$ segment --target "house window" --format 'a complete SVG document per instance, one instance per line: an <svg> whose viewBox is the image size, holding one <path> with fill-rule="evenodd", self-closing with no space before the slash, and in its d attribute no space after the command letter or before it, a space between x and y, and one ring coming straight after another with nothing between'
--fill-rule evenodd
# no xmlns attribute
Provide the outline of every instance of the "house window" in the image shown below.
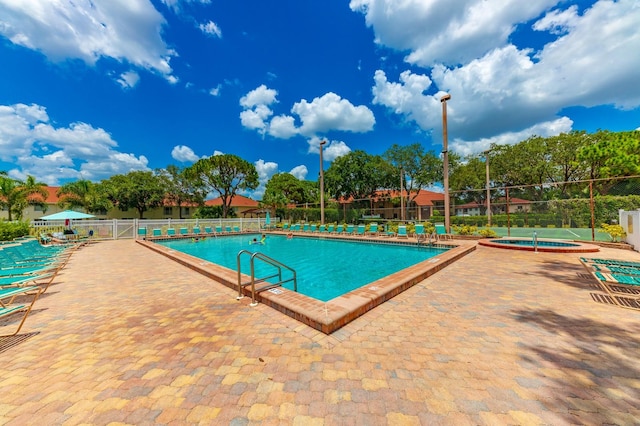
<svg viewBox="0 0 640 426"><path fill-rule="evenodd" d="M182 207L181 212L182 212L182 216L189 216L190 214L190 208L188 207Z"/></svg>
<svg viewBox="0 0 640 426"><path fill-rule="evenodd" d="M164 207L164 215L172 215L172 207Z"/></svg>
<svg viewBox="0 0 640 426"><path fill-rule="evenodd" d="M34 211L37 212L43 212L44 210L43 206L41 205L36 204L32 207L34 207Z"/></svg>
<svg viewBox="0 0 640 426"><path fill-rule="evenodd" d="M523 209L523 206L519 205L518 207L517 205L517 210L520 211L524 210Z"/></svg>

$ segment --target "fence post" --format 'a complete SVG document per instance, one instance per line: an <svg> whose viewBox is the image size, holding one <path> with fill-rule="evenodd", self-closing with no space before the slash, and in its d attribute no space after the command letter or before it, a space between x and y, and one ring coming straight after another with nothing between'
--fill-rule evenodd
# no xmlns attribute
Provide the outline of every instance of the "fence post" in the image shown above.
<svg viewBox="0 0 640 426"><path fill-rule="evenodd" d="M506 191L505 202L506 206L507 222L508 235L510 238L510 222L509 195L509 189L510 188L506 187Z"/></svg>
<svg viewBox="0 0 640 426"><path fill-rule="evenodd" d="M117 219L113 218L115 219L112 219L112 239L117 239Z"/></svg>

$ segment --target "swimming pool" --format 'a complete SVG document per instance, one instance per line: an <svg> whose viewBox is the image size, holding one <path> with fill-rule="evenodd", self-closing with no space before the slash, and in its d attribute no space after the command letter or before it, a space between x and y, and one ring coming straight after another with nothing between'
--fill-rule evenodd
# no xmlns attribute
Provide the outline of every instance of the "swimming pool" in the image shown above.
<svg viewBox="0 0 640 426"><path fill-rule="evenodd" d="M434 247L403 244L383 244L366 241L350 241L331 239L298 237L289 239L282 235L269 235L263 244L250 244L254 238L260 240L260 234L244 234L239 236L228 236L217 238L210 237L196 242L190 239L170 240L159 241L160 244L231 269L237 270L237 253L242 250L262 253L296 270L298 292L325 302L379 279L446 252L448 247ZM273 267L257 261L255 265L257 277L273 274ZM246 273L250 270L249 257L244 255L241 259L242 272ZM284 288L293 289L293 283L284 283ZM290 278L283 269L283 279Z"/></svg>
<svg viewBox="0 0 640 426"><path fill-rule="evenodd" d="M441 254L371 282L326 302L283 288L276 288L258 293L256 297L259 302L322 332L330 334L441 270L475 250L476 244L446 242L442 245L450 249ZM238 291L236 265L232 269L174 249L157 243L166 238L139 239L135 242L189 268L231 289L234 298ZM328 240L333 239L343 241L363 239L355 236L331 236L314 237ZM238 245L243 249L248 248L248 234L244 234ZM353 262L364 262L356 253L350 253L348 257ZM388 243L397 243L408 244L407 240L383 239ZM250 304L251 298L238 300L242 304ZM295 238L307 238L307 235L296 234ZM268 236L285 234L272 231ZM219 239L233 238L229 236L220 236Z"/></svg>

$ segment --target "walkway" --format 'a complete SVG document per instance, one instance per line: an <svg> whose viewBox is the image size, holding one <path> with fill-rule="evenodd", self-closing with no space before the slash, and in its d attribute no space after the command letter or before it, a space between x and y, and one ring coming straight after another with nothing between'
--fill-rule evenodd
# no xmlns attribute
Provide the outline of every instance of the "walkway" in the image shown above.
<svg viewBox="0 0 640 426"><path fill-rule="evenodd" d="M249 300L235 301L235 292L130 241L102 242L80 250L35 307L18 339L0 339L0 423L5 425L152 424L278 424L313 425L640 424L640 313L596 302L591 295L598 292L577 260L578 255L519 252L483 247L329 336L312 329L265 306L249 307ZM597 257L640 260L638 253L603 248Z"/></svg>

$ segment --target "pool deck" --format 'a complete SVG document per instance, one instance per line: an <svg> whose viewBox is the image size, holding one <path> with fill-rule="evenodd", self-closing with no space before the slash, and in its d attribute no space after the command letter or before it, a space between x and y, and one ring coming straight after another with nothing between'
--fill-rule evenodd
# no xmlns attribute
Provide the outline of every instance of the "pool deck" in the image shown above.
<svg viewBox="0 0 640 426"><path fill-rule="evenodd" d="M15 338L0 338L0 423L4 425L155 424L177 425L190 424L396 425L441 424L461 425L492 424L640 424L640 312L601 303L602 293L577 259L585 254L512 251L482 246L331 334L325 334L263 304L250 308L250 298L235 300L236 292L132 241L120 240L93 244L78 251L35 306L21 333ZM604 248L585 256L640 261L639 252Z"/></svg>

